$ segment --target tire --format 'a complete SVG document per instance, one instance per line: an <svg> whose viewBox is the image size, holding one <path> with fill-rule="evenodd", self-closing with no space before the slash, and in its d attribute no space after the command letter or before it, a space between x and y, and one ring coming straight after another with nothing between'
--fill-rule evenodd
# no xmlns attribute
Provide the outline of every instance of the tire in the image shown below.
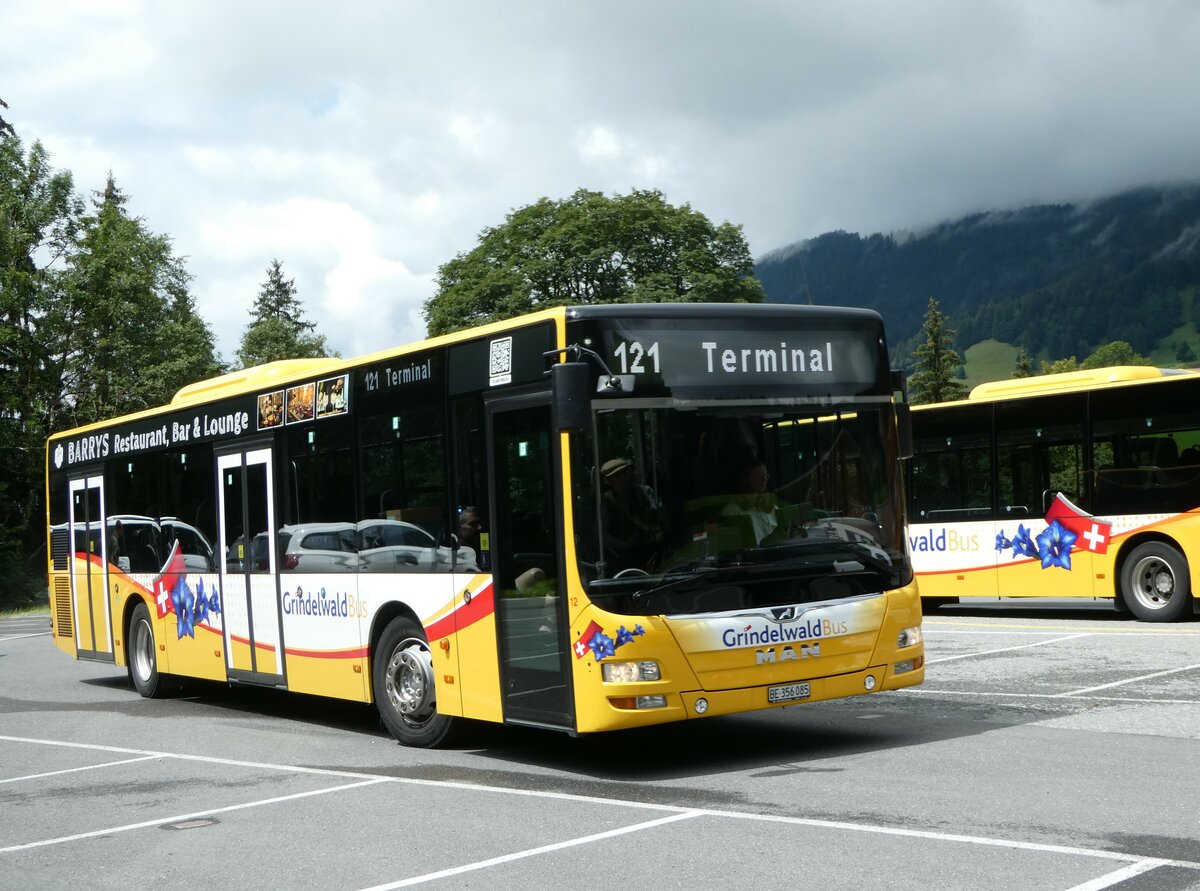
<svg viewBox="0 0 1200 891"><path fill-rule="evenodd" d="M163 675L158 671L156 663L156 644L149 610L144 603L139 603L132 612L126 637L128 672L131 683L140 695L147 698L158 698L165 695L168 686Z"/></svg>
<svg viewBox="0 0 1200 891"><path fill-rule="evenodd" d="M432 656L425 633L417 623L406 617L396 617L386 627L373 654L372 681L375 702L384 726L403 745L421 748L433 748L447 741L454 719L436 712L436 694Z"/></svg>
<svg viewBox="0 0 1200 891"><path fill-rule="evenodd" d="M1162 622L1175 621L1187 613L1191 606L1190 576L1187 560L1176 547L1159 541L1151 541L1139 545L1130 552L1122 565L1121 576L1121 595L1135 617L1143 621Z"/></svg>

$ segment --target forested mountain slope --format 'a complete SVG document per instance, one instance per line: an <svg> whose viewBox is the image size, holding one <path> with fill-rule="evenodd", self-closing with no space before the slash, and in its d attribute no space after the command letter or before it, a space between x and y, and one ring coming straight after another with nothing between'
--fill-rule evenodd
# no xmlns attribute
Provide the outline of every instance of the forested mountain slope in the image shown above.
<svg viewBox="0 0 1200 891"><path fill-rule="evenodd" d="M755 264L769 302L839 304L868 307L880 311L889 329L894 362L907 365L930 297L936 297L958 332L957 344L962 350L989 337L1024 348L1035 358L1085 357L1100 344L1123 339L1148 356L1171 337L1195 338L1190 309L1193 291L1200 282L1200 184L1136 190L1084 204L1042 205L1011 211L980 213L922 231L861 236L839 230L769 253Z"/></svg>

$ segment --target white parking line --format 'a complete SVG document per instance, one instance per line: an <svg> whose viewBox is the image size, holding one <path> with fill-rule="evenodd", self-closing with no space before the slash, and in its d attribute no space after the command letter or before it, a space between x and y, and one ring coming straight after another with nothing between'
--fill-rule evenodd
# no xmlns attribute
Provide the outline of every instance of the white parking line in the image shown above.
<svg viewBox="0 0 1200 891"><path fill-rule="evenodd" d="M4 636L5 637L0 637L0 642L5 642L5 641L36 637L49 636L50 632L48 631L42 632L25 634Z"/></svg>
<svg viewBox="0 0 1200 891"><path fill-rule="evenodd" d="M1169 861L1152 858L1147 858L1082 884L1075 886L1067 891L1100 891L1111 887L1127 879L1143 874L1161 866L1169 865Z"/></svg>
<svg viewBox="0 0 1200 891"><path fill-rule="evenodd" d="M923 686L906 688L895 692L899 695L932 695L998 697L1040 699L1062 699L1065 693L1043 693L937 689ZM1188 705L1200 705L1200 699L1175 699L1121 696L1088 696L1077 695L1070 697L1077 700L1122 703L1173 704Z"/></svg>
<svg viewBox="0 0 1200 891"><path fill-rule="evenodd" d="M1200 668L1200 664L1187 666L1129 678L1119 681L1097 686L1055 694L1058 698L1077 696L1140 681L1193 670Z"/></svg>
<svg viewBox="0 0 1200 891"><path fill-rule="evenodd" d="M927 659L925 664L928 665L963 659L1036 647L1090 636L1090 633L1084 632L1021 645L963 654L935 659Z"/></svg>
<svg viewBox="0 0 1200 891"><path fill-rule="evenodd" d="M140 829L156 827L164 824L182 822L212 815L294 800L386 782L389 778L377 777L369 780L256 801L248 802L181 815L170 816L142 822L55 838L0 848L0 854L8 853Z"/></svg>
<svg viewBox="0 0 1200 891"><path fill-rule="evenodd" d="M9 778L0 779L0 784L31 780L96 769L157 759L158 755L146 755L144 756L61 770Z"/></svg>
<svg viewBox="0 0 1200 891"><path fill-rule="evenodd" d="M688 811L666 817L587 836L568 840L492 858L394 882L373 886L362 891L382 891L416 885L522 859L647 829L704 815L702 811Z"/></svg>
<svg viewBox="0 0 1200 891"><path fill-rule="evenodd" d="M569 846L697 816L781 823L808 827L961 843L1035 852L1064 854L1140 864L1150 860L1140 855L1123 852L1036 843L1009 839L962 835L863 823L855 823L732 811L702 810L623 799L482 785L472 783L383 776L339 770L245 761L34 738L0 736L1 741L146 755L224 765L234 765L304 774L342 777L361 781L328 788L207 810L190 814L160 818L135 824L2 848L0 854L170 823L382 783L392 783L590 803L640 810L667 811L670 817L559 844ZM1200 871L1200 861L1155 861L1155 865L1170 865ZM554 845L506 856L525 857L555 849ZM477 870L494 861L483 861L481 865L467 864ZM441 874L430 874L420 880L429 881ZM411 884L418 880L411 878L402 881ZM502 857L493 862L505 862Z"/></svg>

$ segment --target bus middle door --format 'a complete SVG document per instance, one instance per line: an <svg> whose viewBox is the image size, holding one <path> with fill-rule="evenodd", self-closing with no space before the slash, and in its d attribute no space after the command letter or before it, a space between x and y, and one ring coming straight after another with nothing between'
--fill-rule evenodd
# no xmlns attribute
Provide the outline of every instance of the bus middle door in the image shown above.
<svg viewBox="0 0 1200 891"><path fill-rule="evenodd" d="M224 640L227 676L231 679L271 685L285 685L281 615L279 601L277 536L275 530L272 452L269 445L252 449L226 452L217 456L220 536L223 555L221 560L222 594L225 609Z"/></svg>
<svg viewBox="0 0 1200 891"><path fill-rule="evenodd" d="M567 640L562 567L562 530L558 435L552 429L550 401L547 393L492 401L487 408L491 461L491 516L495 519L491 535L492 570L499 643L501 692L505 721L564 729L574 728L574 698Z"/></svg>

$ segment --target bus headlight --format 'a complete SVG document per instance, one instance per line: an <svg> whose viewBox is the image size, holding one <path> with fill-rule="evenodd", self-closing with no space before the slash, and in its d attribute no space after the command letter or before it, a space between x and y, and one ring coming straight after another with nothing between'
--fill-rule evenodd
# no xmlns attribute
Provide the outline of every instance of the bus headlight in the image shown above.
<svg viewBox="0 0 1200 891"><path fill-rule="evenodd" d="M638 661L634 662L608 662L602 663L603 680L606 683L626 683L648 681L657 681L661 679L661 675L658 663L654 661Z"/></svg>
<svg viewBox="0 0 1200 891"><path fill-rule="evenodd" d="M899 633L897 644L898 648L905 648L919 644L922 640L922 632L920 626L903 628Z"/></svg>

